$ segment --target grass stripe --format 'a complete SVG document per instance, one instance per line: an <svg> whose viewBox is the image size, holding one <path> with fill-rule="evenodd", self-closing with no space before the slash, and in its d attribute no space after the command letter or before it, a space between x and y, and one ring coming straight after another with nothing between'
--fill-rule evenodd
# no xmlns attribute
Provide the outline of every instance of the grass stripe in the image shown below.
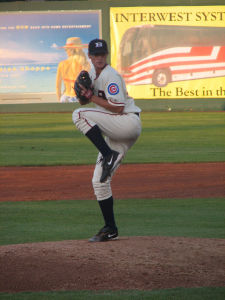
<svg viewBox="0 0 225 300"><path fill-rule="evenodd" d="M121 236L178 236L208 238L225 238L225 224L224 199L216 199L141 199L115 200L115 215ZM47 241L53 241L83 239L87 239L100 229L102 225L102 217L97 202L93 200L77 201L68 200L70 201L44 201L22 202L4 202L0 203L0 245Z"/></svg>

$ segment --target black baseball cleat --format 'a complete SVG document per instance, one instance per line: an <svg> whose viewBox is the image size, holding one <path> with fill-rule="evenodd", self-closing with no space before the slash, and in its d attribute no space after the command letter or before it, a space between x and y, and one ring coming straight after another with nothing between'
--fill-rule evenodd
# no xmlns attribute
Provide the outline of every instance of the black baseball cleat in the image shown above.
<svg viewBox="0 0 225 300"><path fill-rule="evenodd" d="M88 240L91 242L104 242L112 240L114 240L118 239L118 229L116 227L112 228L108 226L104 226L98 233Z"/></svg>
<svg viewBox="0 0 225 300"><path fill-rule="evenodd" d="M105 182L108 177L110 176L113 171L121 161L123 157L123 155L116 151L112 150L112 153L108 155L102 159L102 174L100 180L101 183Z"/></svg>

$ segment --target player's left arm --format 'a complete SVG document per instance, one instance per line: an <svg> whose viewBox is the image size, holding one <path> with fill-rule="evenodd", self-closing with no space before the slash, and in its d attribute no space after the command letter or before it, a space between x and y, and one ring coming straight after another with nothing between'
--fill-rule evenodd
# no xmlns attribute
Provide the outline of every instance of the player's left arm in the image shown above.
<svg viewBox="0 0 225 300"><path fill-rule="evenodd" d="M122 113L124 108L124 104L118 105L114 105L113 102L109 101L109 100L107 101L101 97L99 97L95 95L94 95L91 97L91 101L96 104L106 109L107 110L111 111L111 112L120 114Z"/></svg>
<svg viewBox="0 0 225 300"><path fill-rule="evenodd" d="M120 114L122 113L125 105L124 101L124 97L123 82L121 78L118 74L114 74L110 75L106 74L108 75L108 79L106 79L106 81L104 93L104 99L94 95L92 100L91 101L95 103L112 112Z"/></svg>

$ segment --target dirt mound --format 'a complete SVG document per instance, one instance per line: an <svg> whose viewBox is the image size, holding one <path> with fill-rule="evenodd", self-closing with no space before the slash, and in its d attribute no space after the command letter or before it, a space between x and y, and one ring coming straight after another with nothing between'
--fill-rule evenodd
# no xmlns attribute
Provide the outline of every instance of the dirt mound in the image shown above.
<svg viewBox="0 0 225 300"><path fill-rule="evenodd" d="M91 243L85 240L56 242L36 243L4 246L0 247L0 292L38 291L59 290L81 290L85 289L92 290L108 289L112 290L127 289L146 289L144 290L184 287L224 286L225 270L225 262L224 258L225 248L225 241L221 239L196 239L177 237L122 237L117 241L102 243Z"/></svg>

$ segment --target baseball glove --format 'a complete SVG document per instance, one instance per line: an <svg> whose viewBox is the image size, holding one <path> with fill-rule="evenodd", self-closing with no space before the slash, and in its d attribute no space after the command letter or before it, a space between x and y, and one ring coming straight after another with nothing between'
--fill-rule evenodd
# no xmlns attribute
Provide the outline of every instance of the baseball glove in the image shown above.
<svg viewBox="0 0 225 300"><path fill-rule="evenodd" d="M76 80L74 85L74 89L77 97L81 105L84 105L90 102L90 98L92 97L93 93L92 81L87 71L83 70L84 71L81 71Z"/></svg>

